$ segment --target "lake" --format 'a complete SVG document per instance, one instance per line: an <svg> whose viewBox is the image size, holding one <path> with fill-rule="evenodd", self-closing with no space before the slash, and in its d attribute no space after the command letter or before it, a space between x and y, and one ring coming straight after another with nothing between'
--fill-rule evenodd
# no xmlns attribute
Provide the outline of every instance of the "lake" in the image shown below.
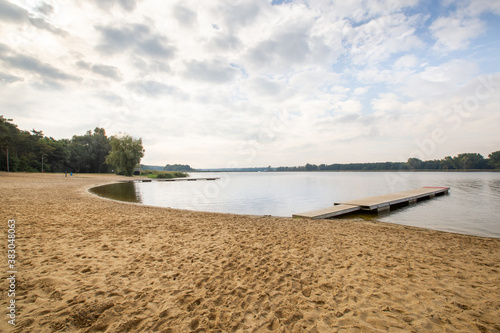
<svg viewBox="0 0 500 333"><path fill-rule="evenodd" d="M147 205L212 212L258 215L268 215L289 217L293 214L328 207L334 203L407 190L424 186L444 186L451 187L449 194L425 201L384 214L360 214L348 216L347 218L362 218L452 232L500 238L500 173L494 172L258 172L224 172L222 173L190 173L190 177L221 177L214 181L139 182L108 185L93 190L96 194L115 199L141 203Z"/></svg>

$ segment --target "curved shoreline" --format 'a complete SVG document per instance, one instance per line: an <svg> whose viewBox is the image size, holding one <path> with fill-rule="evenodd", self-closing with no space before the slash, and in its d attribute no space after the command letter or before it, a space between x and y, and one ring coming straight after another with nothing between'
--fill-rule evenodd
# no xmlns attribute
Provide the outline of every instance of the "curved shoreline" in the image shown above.
<svg viewBox="0 0 500 333"><path fill-rule="evenodd" d="M87 192L94 196L108 200L119 202L145 206L150 207L165 208L186 211L201 213L206 213L225 214L250 217L267 217L267 216L275 218L293 218L290 216L279 216L263 214L243 214L227 212L214 212L184 208L145 204L141 202L135 202L111 198L104 195L100 195L91 191L94 188L126 182L127 181L121 180L122 181L108 182L87 188ZM375 223L379 223L397 226L401 226L425 230L443 232L452 234L469 236L483 238L500 239L500 237L488 236L463 232L458 232L441 229L423 227L419 226L382 221L375 217L367 219L362 217L356 218L357 217L349 219L326 219L332 221L332 222L342 220L363 221ZM301 219L306 223L311 220L307 219ZM127 182L135 182L134 180L130 180Z"/></svg>
<svg viewBox="0 0 500 333"><path fill-rule="evenodd" d="M387 331L391 329L410 331L498 331L500 319L500 240L376 222L360 221L308 221L277 217L254 217L242 215L198 212L105 200L87 191L89 187L117 180L116 176L88 175L72 178L48 174L0 174L1 217L5 220L15 215L19 242L19 290L16 301L19 305L18 330L31 331L65 330L69 332L164 331L313 331L326 332L355 329L363 331ZM0 331L9 329L5 320L0 322ZM6 271L5 261L0 268Z"/></svg>

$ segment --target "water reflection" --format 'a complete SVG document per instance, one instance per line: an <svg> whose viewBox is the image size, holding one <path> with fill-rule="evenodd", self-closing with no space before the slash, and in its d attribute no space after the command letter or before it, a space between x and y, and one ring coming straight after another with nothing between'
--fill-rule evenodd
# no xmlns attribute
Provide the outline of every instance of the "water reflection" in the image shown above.
<svg viewBox="0 0 500 333"><path fill-rule="evenodd" d="M140 193L136 188L134 182L123 182L119 183L111 184L97 187L91 189L91 192L97 195L108 198L116 200L131 202L137 203L142 202Z"/></svg>

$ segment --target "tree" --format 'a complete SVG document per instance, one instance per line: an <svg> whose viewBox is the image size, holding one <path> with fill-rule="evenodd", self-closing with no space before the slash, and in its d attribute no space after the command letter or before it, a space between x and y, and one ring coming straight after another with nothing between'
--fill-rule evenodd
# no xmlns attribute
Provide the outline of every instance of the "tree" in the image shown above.
<svg viewBox="0 0 500 333"><path fill-rule="evenodd" d="M164 167L163 166L163 171L190 171L194 170L188 165L176 164L172 165L168 164Z"/></svg>
<svg viewBox="0 0 500 333"><path fill-rule="evenodd" d="M495 151L488 155L489 159L489 164L492 168L496 169L500 169L500 151Z"/></svg>
<svg viewBox="0 0 500 333"><path fill-rule="evenodd" d="M12 119L7 119L0 115L0 146L2 147L6 157L6 171L10 171L9 164L9 148L15 140L15 135L18 130L16 125L12 124Z"/></svg>
<svg viewBox="0 0 500 333"><path fill-rule="evenodd" d="M93 135L91 135L90 131L88 132L89 138L89 146L90 164L92 172L99 173L107 171L107 166L105 165L106 157L109 153L111 148L109 140L107 137L104 129L96 127L94 131Z"/></svg>
<svg viewBox="0 0 500 333"><path fill-rule="evenodd" d="M115 167L116 174L123 174L131 177L137 164L139 164L141 159L144 155L144 151L141 139L134 139L130 136L126 135L125 136L119 137L113 136L111 139L111 151L106 158L106 163Z"/></svg>
<svg viewBox="0 0 500 333"><path fill-rule="evenodd" d="M407 168L410 170L416 170L421 168L423 163L423 161L417 158L409 158L406 164Z"/></svg>
<svg viewBox="0 0 500 333"><path fill-rule="evenodd" d="M456 160L455 166L456 164L457 168L464 169L482 169L487 167L487 163L483 156L481 154L475 153L462 153L453 158L455 162Z"/></svg>

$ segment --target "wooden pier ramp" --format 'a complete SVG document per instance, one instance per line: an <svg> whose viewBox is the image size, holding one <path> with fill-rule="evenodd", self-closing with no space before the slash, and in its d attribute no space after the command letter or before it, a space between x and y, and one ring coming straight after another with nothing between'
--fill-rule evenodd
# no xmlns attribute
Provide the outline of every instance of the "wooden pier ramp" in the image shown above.
<svg viewBox="0 0 500 333"><path fill-rule="evenodd" d="M424 187L416 189L410 190L384 195L371 197L339 203L334 203L334 206L329 207L322 209L295 214L291 216L298 218L321 219L335 217L362 210L380 212L385 211L389 211L391 206L415 203L420 200L431 198L448 193L450 187Z"/></svg>

